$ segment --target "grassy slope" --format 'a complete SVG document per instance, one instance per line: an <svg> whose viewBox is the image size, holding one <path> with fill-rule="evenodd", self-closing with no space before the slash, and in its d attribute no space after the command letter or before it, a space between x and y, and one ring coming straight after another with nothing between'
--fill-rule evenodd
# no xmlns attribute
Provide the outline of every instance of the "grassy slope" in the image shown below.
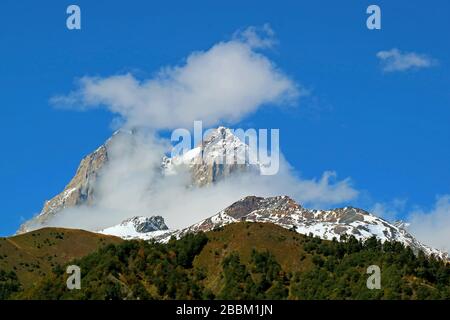
<svg viewBox="0 0 450 320"><path fill-rule="evenodd" d="M235 223L227 226L217 231L208 232L207 234L209 241L198 256L194 259L194 266L203 269L207 271L207 282L205 285L210 288L213 292L218 292L220 288L220 276L222 273L222 268L221 263L224 257L233 252L238 252L241 258L242 263L248 265L252 250L263 251L267 250L273 254L283 270L287 272L300 271L300 272L309 270L313 268L312 256L303 250L302 240L305 236L273 224L265 223Z"/></svg>
<svg viewBox="0 0 450 320"><path fill-rule="evenodd" d="M208 241L199 254L194 258L193 265L194 269L203 269L206 273L205 278L201 283L215 294L219 293L223 285L223 280L220 276L223 274L222 261L224 258L232 253L238 253L242 263L248 266L250 262L251 253L253 249L261 252L265 251L269 251L273 254L283 270L287 272L302 271L308 271L314 268L312 261L312 255L303 251L303 241L305 236L270 223L256 223L240 222L212 231L206 233ZM147 276L139 272L137 278L141 279L142 283L153 297L162 298L166 298L158 295L155 285L144 280ZM114 280L129 289L130 285L131 272L120 274L116 278L110 275L109 278ZM42 287L42 282L39 286L27 289L21 296L21 298L33 298L36 294L35 290L41 291ZM60 277L60 284L65 284L65 277ZM52 276L50 278L52 282L59 278ZM134 262L127 266L134 268ZM82 259L84 260L88 259L89 255ZM104 262L104 257L98 261ZM74 298L70 294L66 297ZM173 252L168 255L174 255Z"/></svg>
<svg viewBox="0 0 450 320"><path fill-rule="evenodd" d="M0 241L0 256L7 247L15 256L5 260L15 264L17 273L26 290L18 298L49 298L39 293L48 292L60 299L103 299L105 294L116 290L111 284L119 284L122 292L119 296L133 299L142 296L136 288L137 283L146 288L151 297L158 299L172 298L168 290L158 293L158 283L166 284L169 289L172 284L183 293L183 284L191 289L194 283L218 296L226 286L223 265L224 258L238 252L242 264L250 271L254 265L250 260L253 248L259 252L269 251L280 265L283 274L301 274L301 280L297 281L294 276L288 276L289 298L356 298L363 299L376 298L365 286L367 265L378 264L383 268L383 290L379 292L380 297L389 299L430 298L440 298L437 295L436 266L428 263L423 268L417 265L417 258L413 259L416 266L408 271L409 266L400 258L406 254L406 250L379 252L374 249L353 250L355 243L339 244L328 241L311 238L269 223L250 223L240 222L206 233L208 241L193 257L192 267L181 265L178 259L190 244L182 239L165 245L155 245L140 241L131 242L78 230L46 229L29 234ZM65 286L65 274L52 274L39 284L37 282L42 279L43 270L50 271L52 263L64 264L77 257L82 257L77 263L87 272L82 280L84 285L80 292L68 292ZM325 254L311 248L311 243L316 243L325 249L340 246L345 249L343 258L338 258L332 253ZM440 269L445 272L439 275L446 279L442 290L447 290L450 298L449 274L450 268ZM22 264L27 260L40 262L41 268L32 272ZM103 243L123 243L84 257L99 248ZM262 274L251 270L251 276L256 283ZM298 295L299 291L305 292L311 289L318 291L307 296ZM327 270L326 263L335 260L332 272ZM188 289L186 295L175 295L184 299L194 297ZM196 274L200 269L205 276L199 279ZM429 273L433 273L431 280L427 280ZM406 289L412 292L405 296ZM319 268L317 258L322 261ZM0 269L4 262L0 258ZM419 270L422 275L413 270Z"/></svg>
<svg viewBox="0 0 450 320"><path fill-rule="evenodd" d="M15 271L21 283L26 287L32 286L34 284L51 271L52 267L58 264L64 264L72 260L86 255L93 252L103 245L111 243L119 243L124 241L118 238L89 232L81 230L57 228L46 228L7 238L0 238L0 269L7 271L11 270Z"/></svg>

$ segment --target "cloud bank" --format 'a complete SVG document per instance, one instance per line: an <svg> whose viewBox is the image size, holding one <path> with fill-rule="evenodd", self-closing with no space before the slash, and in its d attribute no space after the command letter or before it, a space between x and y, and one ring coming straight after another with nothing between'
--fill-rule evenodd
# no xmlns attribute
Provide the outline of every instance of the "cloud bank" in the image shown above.
<svg viewBox="0 0 450 320"><path fill-rule="evenodd" d="M359 194L353 187L350 179L337 181L335 172L325 172L320 179L304 179L296 175L285 159L280 160L280 171L275 176L266 176L251 172L242 173L229 177L207 187L187 187L191 182L191 176L187 168L179 167L176 175L161 175L161 158L168 146L167 142L145 133L116 135L109 146L108 154L109 162L102 170L95 186L95 204L65 209L50 222L51 226L67 226L95 231L117 224L124 220L133 216L143 216L162 215L170 228L182 228L215 214L238 200L249 195L266 196L288 195L307 206L325 207L353 199Z"/></svg>
<svg viewBox="0 0 450 320"><path fill-rule="evenodd" d="M411 213L409 217L409 222L410 224L409 231L420 240L429 245L444 251L450 252L450 195L445 195L441 196L438 196L434 206L430 211L422 210L416 210Z"/></svg>
<svg viewBox="0 0 450 320"><path fill-rule="evenodd" d="M429 56L412 52L402 52L398 49L394 48L387 51L381 51L376 54L377 58L381 61L382 69L385 72L408 71L406 70L415 69L426 68L434 66L437 62Z"/></svg>

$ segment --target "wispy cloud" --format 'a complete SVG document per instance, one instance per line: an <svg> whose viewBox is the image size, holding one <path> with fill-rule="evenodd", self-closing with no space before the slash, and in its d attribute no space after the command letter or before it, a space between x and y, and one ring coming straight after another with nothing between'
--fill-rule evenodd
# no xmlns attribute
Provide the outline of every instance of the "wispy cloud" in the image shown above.
<svg viewBox="0 0 450 320"><path fill-rule="evenodd" d="M450 195L437 196L432 208L428 209L413 205L413 209L408 208L406 199L395 199L389 202L377 203L372 207L370 211L378 216L390 221L401 219L405 221L409 232L420 241L425 244L450 253Z"/></svg>
<svg viewBox="0 0 450 320"><path fill-rule="evenodd" d="M397 198L393 200L388 202L379 202L375 203L369 211L380 217L381 217L389 221L394 221L400 218L400 214L404 211L407 201L408 200L404 199Z"/></svg>
<svg viewBox="0 0 450 320"><path fill-rule="evenodd" d="M377 58L380 59L383 71L388 72L399 72L414 69L426 68L431 67L437 64L436 60L426 55L413 52L402 52L398 49L394 48L387 51L381 51L376 54Z"/></svg>
<svg viewBox="0 0 450 320"><path fill-rule="evenodd" d="M413 235L423 242L436 248L450 252L450 195L438 196L435 204L431 210L416 210L410 214L409 221L410 225L409 229Z"/></svg>
<svg viewBox="0 0 450 320"><path fill-rule="evenodd" d="M250 27L234 34L231 40L219 42L206 51L196 51L190 54L182 65L165 67L160 70L155 77L139 80L131 74L126 74L107 77L96 77L84 76L78 83L78 89L67 95L53 97L50 101L57 105L67 105L83 109L93 108L103 106L123 118L128 126L136 126L151 127L155 130L191 126L194 120L202 120L205 125L212 126L223 122L234 123L267 104L293 103L302 92L299 85L277 68L274 62L258 50L272 46L275 40L273 30L266 25L260 28Z"/></svg>
<svg viewBox="0 0 450 320"><path fill-rule="evenodd" d="M246 43L251 47L255 49L262 48L270 48L274 46L277 42L275 37L275 33L269 24L265 24L261 27L251 26L243 30L239 30L234 33L233 39L241 42Z"/></svg>

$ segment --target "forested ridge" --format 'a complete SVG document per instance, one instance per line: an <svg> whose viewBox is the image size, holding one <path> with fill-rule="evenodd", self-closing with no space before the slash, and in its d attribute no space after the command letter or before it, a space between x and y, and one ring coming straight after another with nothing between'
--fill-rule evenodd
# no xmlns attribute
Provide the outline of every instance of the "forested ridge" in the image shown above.
<svg viewBox="0 0 450 320"><path fill-rule="evenodd" d="M383 244L374 237L363 243L351 237L330 241L303 235L274 225L255 223L238 223L206 233L190 234L178 240L172 239L166 244L142 241L128 241L104 246L95 252L69 263L81 267L81 290L67 290L65 265L56 265L50 275L45 276L33 287L24 289L13 272L0 271L0 299L11 299L450 299L450 266L443 261L417 253L397 242L387 242ZM365 284L369 275L365 272L370 265L378 265L381 270L381 289L369 290Z"/></svg>

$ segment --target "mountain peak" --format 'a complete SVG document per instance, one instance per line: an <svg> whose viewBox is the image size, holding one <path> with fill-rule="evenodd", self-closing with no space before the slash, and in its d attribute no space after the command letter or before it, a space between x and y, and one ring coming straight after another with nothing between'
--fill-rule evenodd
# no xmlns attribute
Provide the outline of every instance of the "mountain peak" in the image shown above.
<svg viewBox="0 0 450 320"><path fill-rule="evenodd" d="M252 212L257 212L261 213L268 210L284 215L287 215L296 211L301 210L301 206L288 196L278 196L265 198L261 197L252 196L248 196L234 203L222 212L236 219L241 219L245 217Z"/></svg>
<svg viewBox="0 0 450 320"><path fill-rule="evenodd" d="M201 147L205 148L212 144L220 143L225 150L227 145L234 147L238 146L243 148L245 145L232 131L231 129L222 126L208 131L202 142Z"/></svg>
<svg viewBox="0 0 450 320"><path fill-rule="evenodd" d="M148 217L140 216L137 216L126 219L119 224L99 231L99 233L110 235L114 235L126 239L133 239L137 238L144 239L149 239L167 232L169 229L165 223L164 218L160 216L154 216Z"/></svg>
<svg viewBox="0 0 450 320"><path fill-rule="evenodd" d="M123 221L123 222L119 224L123 226L127 225L131 223L134 227L137 232L142 233L150 232L154 231L163 230L168 230L168 228L165 223L163 217L159 216L143 217L145 216L136 216L131 218L130 218Z"/></svg>
<svg viewBox="0 0 450 320"><path fill-rule="evenodd" d="M254 157L250 154L249 147L234 134L231 129L222 126L215 129L208 130L205 137L197 147L188 151L181 155L175 156L171 158L164 158L161 165L166 175L176 174L178 166L188 167L191 173L192 179L192 185L203 186L214 183L233 174L240 172L261 172L261 168Z"/></svg>
<svg viewBox="0 0 450 320"><path fill-rule="evenodd" d="M21 225L17 233L21 234L46 225L50 219L63 209L77 206L83 204L91 204L94 200L94 192L96 180L101 169L108 161L108 147L109 141L114 138L110 138L106 143L102 145L93 152L82 159L74 176L61 193L46 201L43 208L39 214L35 217Z"/></svg>
<svg viewBox="0 0 450 320"><path fill-rule="evenodd" d="M429 247L421 243L406 231L392 224L361 209L349 207L327 210L313 210L304 208L287 196L278 196L265 198L253 196L248 196L234 203L217 214L191 226L185 229L163 235L155 240L166 242L172 236L180 237L191 232L207 231L239 221L272 223L288 229L293 229L300 234L311 234L325 240L340 239L342 235L353 236L357 239L364 241L374 236L383 242L388 241L398 241L409 247L415 252L423 251L428 256L432 255L448 261L448 253Z"/></svg>

